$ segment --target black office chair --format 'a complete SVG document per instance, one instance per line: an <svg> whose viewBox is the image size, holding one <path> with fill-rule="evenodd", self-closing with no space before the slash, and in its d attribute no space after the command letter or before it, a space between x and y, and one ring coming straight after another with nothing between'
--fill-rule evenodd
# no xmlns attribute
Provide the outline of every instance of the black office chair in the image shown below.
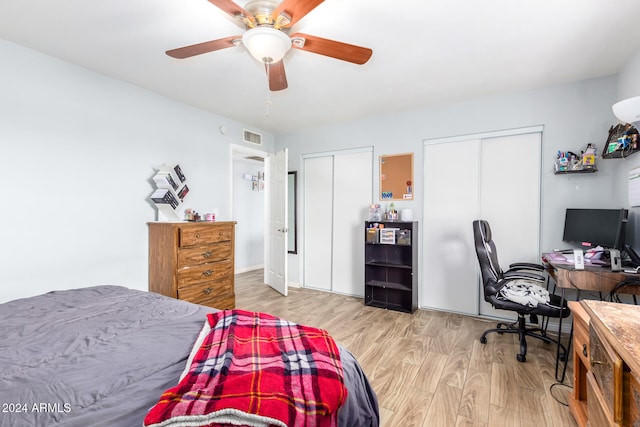
<svg viewBox="0 0 640 427"><path fill-rule="evenodd" d="M518 319L513 323L498 323L496 328L485 331L480 338L480 342L484 344L487 342L486 336L491 332L504 333L518 333L520 340L520 353L516 355L518 361L525 362L527 349L526 337L528 336L540 339L548 343L559 343L546 335L546 330L539 327L527 327L525 316L531 316L532 323L538 324L538 316L555 318L566 317L570 314L565 300L563 303L561 297L551 294L549 303L539 303L534 307L525 305L506 299L500 295L500 290L510 282L527 283L541 286L544 282L544 277L540 275L540 268L537 264L525 263L512 264L509 270L505 272L501 269L498 260L497 251L491 235L491 229L488 222L484 220L475 220L473 224L475 247L481 271L484 299L497 309L517 312ZM566 349L560 344L562 351L561 358L566 359Z"/></svg>

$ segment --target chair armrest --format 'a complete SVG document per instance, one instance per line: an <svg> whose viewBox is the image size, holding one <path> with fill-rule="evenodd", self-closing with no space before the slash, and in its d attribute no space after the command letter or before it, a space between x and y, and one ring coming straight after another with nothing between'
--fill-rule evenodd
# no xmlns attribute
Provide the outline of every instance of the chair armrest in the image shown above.
<svg viewBox="0 0 640 427"><path fill-rule="evenodd" d="M525 270L544 271L545 267L539 264L522 262L518 262L520 263L514 263L509 266L509 270Z"/></svg>
<svg viewBox="0 0 640 427"><path fill-rule="evenodd" d="M503 276L505 280L521 279L525 279L532 280L540 282L545 282L546 278L542 276L537 274L519 270L513 271L509 271L505 272Z"/></svg>

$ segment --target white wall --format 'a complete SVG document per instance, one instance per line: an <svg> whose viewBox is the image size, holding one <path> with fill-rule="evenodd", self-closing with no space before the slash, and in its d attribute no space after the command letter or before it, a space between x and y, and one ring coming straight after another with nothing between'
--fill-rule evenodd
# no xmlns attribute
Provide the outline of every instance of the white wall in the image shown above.
<svg viewBox="0 0 640 427"><path fill-rule="evenodd" d="M242 159L235 159L233 163L233 218L237 221L236 232L235 265L236 272L243 272L264 267L264 235L265 191L253 191L253 182L243 179L243 175L248 174L256 177L259 172L265 173L264 163Z"/></svg>
<svg viewBox="0 0 640 427"><path fill-rule="evenodd" d="M302 154L374 145L374 195L379 193L378 155L385 154L414 152L415 186L415 201L395 204L400 208L409 207L413 209L415 219L421 222L420 229L424 230L430 224L422 224L423 140L450 136L471 134L538 125L544 125L542 157L543 181L541 248L546 251L561 246L565 207L600 206L617 205L618 201L611 190L617 164L604 161L599 163L599 173L577 176L557 176L553 174L553 162L558 150L579 151L591 142L601 151L607 136L610 125L616 122L610 109L616 98L616 76L610 76L545 89L465 101L347 123L343 123L277 136L276 145L278 149L285 147L289 149L289 170L300 170L300 159ZM290 279L297 282L299 275L299 262L294 262L290 257ZM423 284L428 273L420 270L420 280ZM448 159L452 168L456 168L455 159ZM528 159L513 159L514 162L526 162ZM505 208L508 209L508 195L505 195Z"/></svg>
<svg viewBox="0 0 640 427"><path fill-rule="evenodd" d="M613 102L640 95L640 54L639 49L625 64L618 76L617 99ZM616 171L615 185L614 185L616 196L621 206L629 208L628 191L628 171L634 168L640 166L640 154L635 154L627 159L621 160L616 160L618 167ZM629 227L627 235L627 241L637 249L640 247L640 208L630 208Z"/></svg>
<svg viewBox="0 0 640 427"><path fill-rule="evenodd" d="M618 86L617 88L618 100L622 100L631 97L640 95L640 49L628 59L618 76Z"/></svg>
<svg viewBox="0 0 640 427"><path fill-rule="evenodd" d="M218 207L220 220L230 220L230 143L242 144L242 129L249 126L168 99L140 88L0 40L0 154L3 182L0 238L0 302L51 290L102 284L120 284L139 289L147 289L148 250L146 222L156 220L155 209L147 200L153 189L151 181L155 167L166 163L179 162L189 181L190 192L185 205L204 213ZM275 136L256 128L262 134L265 151L273 151ZM223 123L228 129L227 135L222 135L218 129Z"/></svg>

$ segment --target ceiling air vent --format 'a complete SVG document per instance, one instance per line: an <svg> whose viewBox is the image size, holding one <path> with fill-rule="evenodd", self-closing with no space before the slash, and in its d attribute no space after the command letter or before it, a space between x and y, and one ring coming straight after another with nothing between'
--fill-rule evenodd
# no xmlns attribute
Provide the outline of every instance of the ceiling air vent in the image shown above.
<svg viewBox="0 0 640 427"><path fill-rule="evenodd" d="M262 145L262 135L258 133L244 129L243 132L243 141L249 143L251 143L257 145Z"/></svg>

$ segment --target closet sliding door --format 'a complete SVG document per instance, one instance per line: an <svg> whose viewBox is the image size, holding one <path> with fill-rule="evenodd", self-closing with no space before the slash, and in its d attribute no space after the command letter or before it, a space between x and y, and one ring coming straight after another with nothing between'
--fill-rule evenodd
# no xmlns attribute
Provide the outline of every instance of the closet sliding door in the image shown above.
<svg viewBox="0 0 640 427"><path fill-rule="evenodd" d="M464 138L450 138L434 141L426 141L424 155L425 179L423 250L425 254L423 278L420 289L420 306L472 315L480 314L495 317L510 316L507 312L494 310L483 298L471 222L476 219L486 219L490 223L502 267L517 261L539 262L540 257L540 208L541 126Z"/></svg>
<svg viewBox="0 0 640 427"><path fill-rule="evenodd" d="M541 160L541 133L531 133L527 134L483 139L482 144L480 178L479 217L489 222L501 265L506 270L509 264L516 262L527 262L540 263L540 182ZM482 297L479 314L495 317L505 317L509 313L502 310L495 310Z"/></svg>
<svg viewBox="0 0 640 427"><path fill-rule="evenodd" d="M304 219L303 286L349 295L364 296L364 234L363 225L368 213L368 208L372 201L373 183L372 167L373 163L372 150L359 151L338 152L322 156L304 158Z"/></svg>
<svg viewBox="0 0 640 427"><path fill-rule="evenodd" d="M477 216L478 192L477 179L479 172L480 139L455 142L439 143L425 146L425 192L424 196L425 206L423 214L424 262L423 288L418 294L423 297L420 306L442 309L453 312L473 314L478 310L478 294L470 290L470 285L476 282L477 272L474 268L475 256L470 250L474 248L471 223ZM443 159L455 159L455 161L443 161Z"/></svg>
<svg viewBox="0 0 640 427"><path fill-rule="evenodd" d="M333 156L309 158L304 160L304 204L303 208L304 218L303 256L304 260L304 286L324 290L331 290L331 283L332 247L333 243L332 234L333 221L332 217L333 207Z"/></svg>

